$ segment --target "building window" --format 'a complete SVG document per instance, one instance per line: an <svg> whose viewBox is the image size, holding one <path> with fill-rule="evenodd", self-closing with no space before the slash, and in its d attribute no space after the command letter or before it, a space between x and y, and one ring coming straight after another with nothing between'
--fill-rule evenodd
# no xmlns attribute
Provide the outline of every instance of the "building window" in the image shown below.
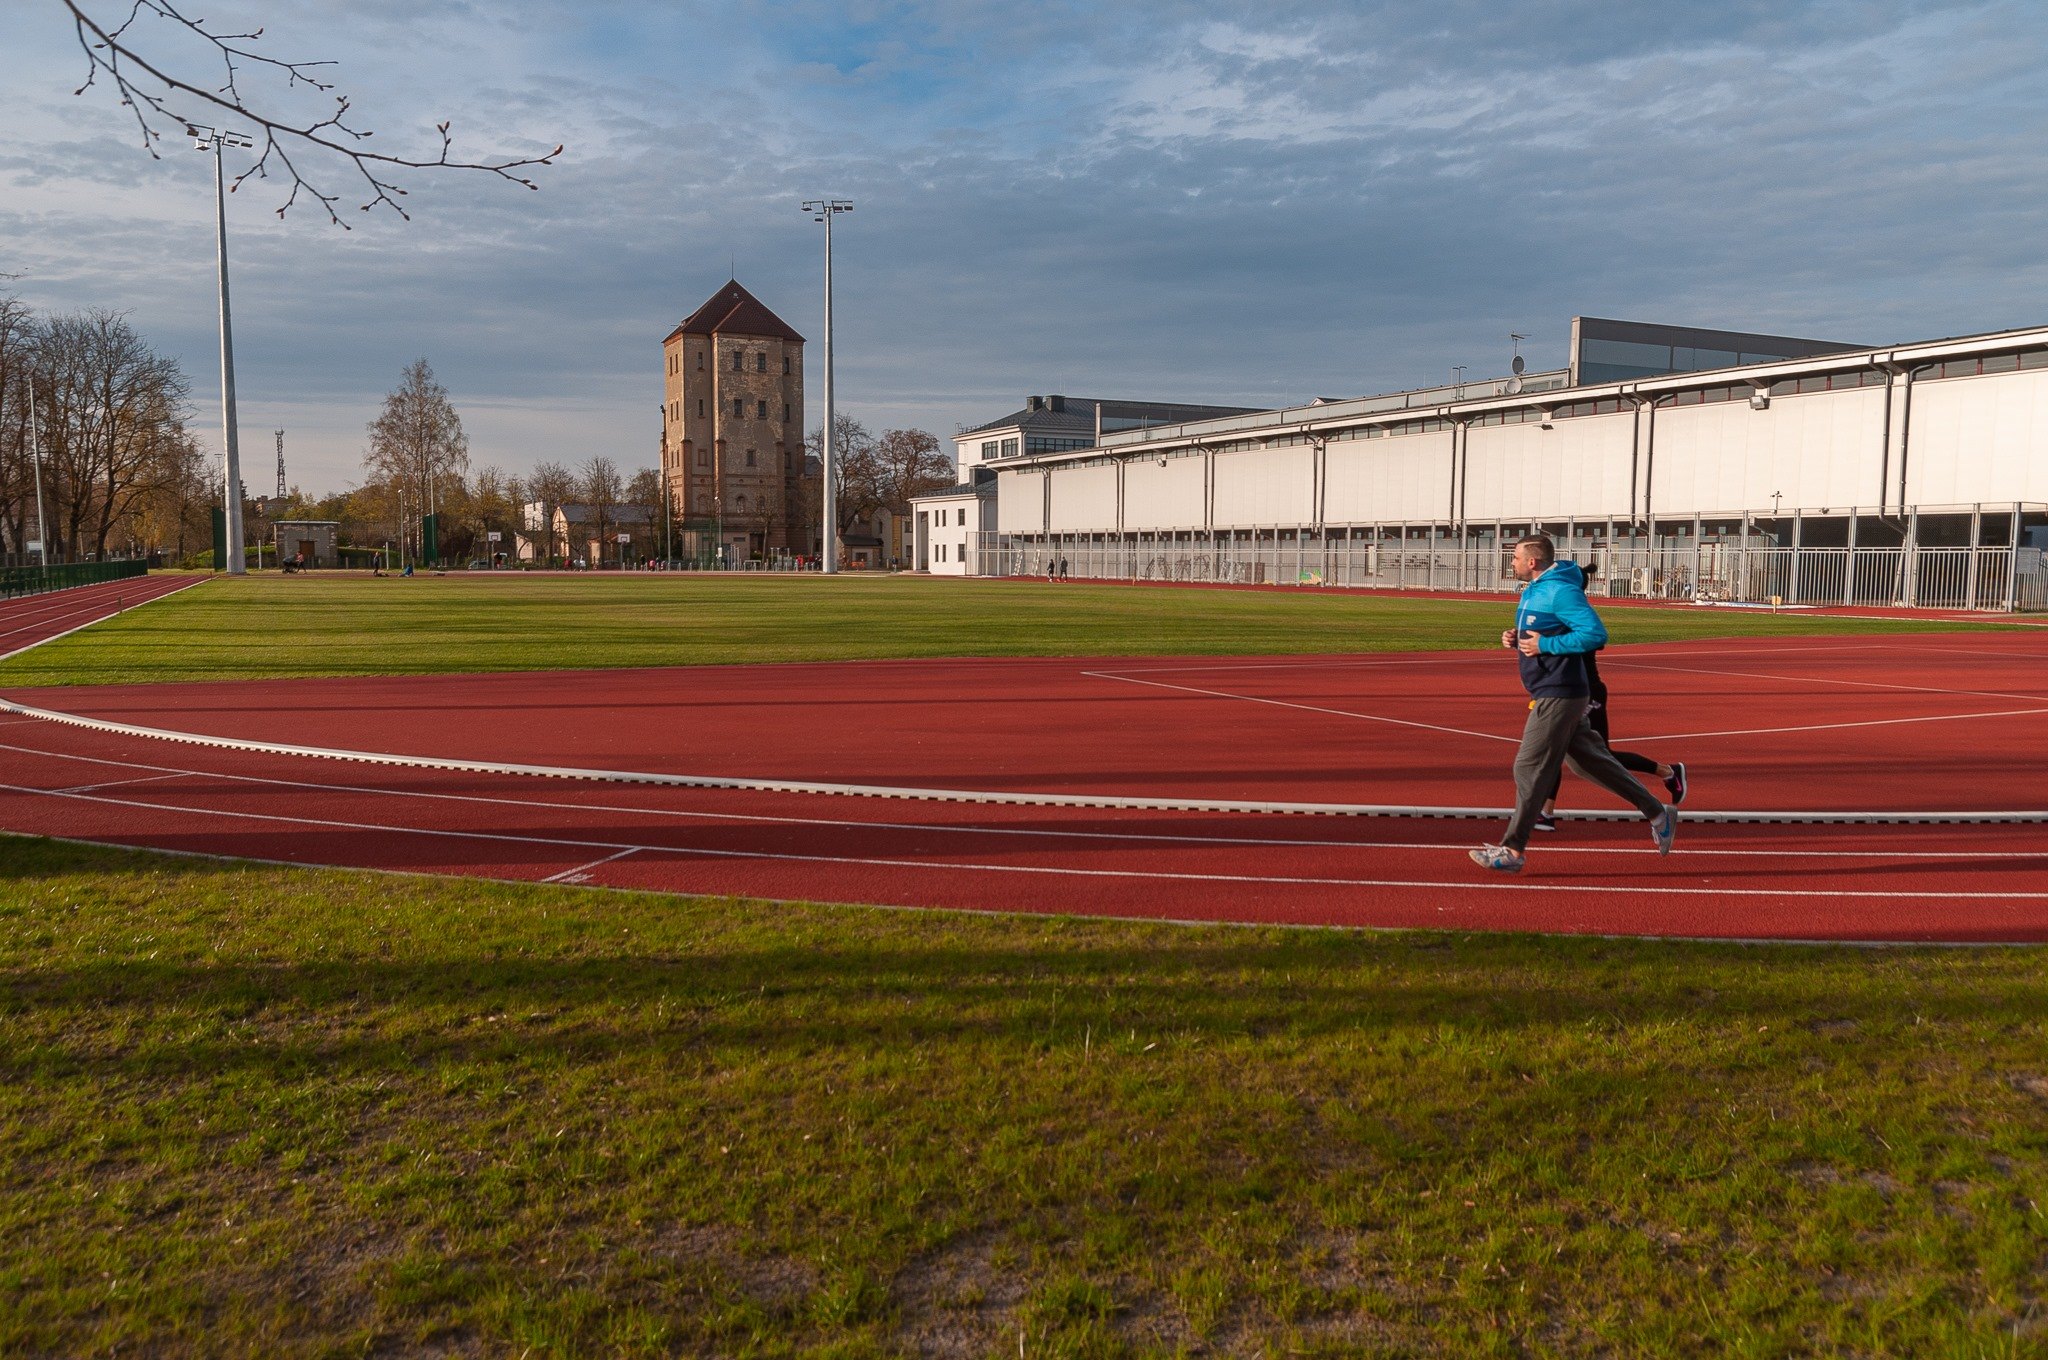
<svg viewBox="0 0 2048 1360"><path fill-rule="evenodd" d="M745 465L750 468L757 466L757 450L750 448L745 451Z"/></svg>
<svg viewBox="0 0 2048 1360"><path fill-rule="evenodd" d="M701 372L704 368L704 355L702 351L698 351L696 355L697 362L696 365L697 370Z"/></svg>
<svg viewBox="0 0 2048 1360"><path fill-rule="evenodd" d="M787 376L791 374L791 359L785 355L782 362L782 370L784 375Z"/></svg>
<svg viewBox="0 0 2048 1360"><path fill-rule="evenodd" d="M701 448L697 450L697 465L701 468L708 468L710 463L709 454L709 450L705 448Z"/></svg>
<svg viewBox="0 0 2048 1360"><path fill-rule="evenodd" d="M1001 440L1000 451L1001 456L1007 457L1016 455L1018 451L1019 440L1013 438Z"/></svg>
<svg viewBox="0 0 2048 1360"><path fill-rule="evenodd" d="M791 418L790 412L791 408L789 403L783 403L783 422L788 422Z"/></svg>
<svg viewBox="0 0 2048 1360"><path fill-rule="evenodd" d="M960 526L964 526L966 522L966 512L964 507L956 510L956 524Z"/></svg>
<svg viewBox="0 0 2048 1360"><path fill-rule="evenodd" d="M988 460L997 457L999 452L999 444L994 441L984 441L979 448L982 460Z"/></svg>
<svg viewBox="0 0 2048 1360"><path fill-rule="evenodd" d="M732 367L735 372L742 371L743 365L743 353L739 351L734 351Z"/></svg>
<svg viewBox="0 0 2048 1360"><path fill-rule="evenodd" d="M757 400L757 419L766 420L768 416L768 403L764 400Z"/></svg>
<svg viewBox="0 0 2048 1360"><path fill-rule="evenodd" d="M743 418L744 414L744 398L733 398L733 414L735 418Z"/></svg>
<svg viewBox="0 0 2048 1360"><path fill-rule="evenodd" d="M765 352L757 352L756 357L757 362L755 371L763 373L767 372L768 367L767 362L767 356Z"/></svg>
<svg viewBox="0 0 2048 1360"><path fill-rule="evenodd" d="M705 416L705 403L704 399L700 398L697 403L698 411L698 418L702 420Z"/></svg>

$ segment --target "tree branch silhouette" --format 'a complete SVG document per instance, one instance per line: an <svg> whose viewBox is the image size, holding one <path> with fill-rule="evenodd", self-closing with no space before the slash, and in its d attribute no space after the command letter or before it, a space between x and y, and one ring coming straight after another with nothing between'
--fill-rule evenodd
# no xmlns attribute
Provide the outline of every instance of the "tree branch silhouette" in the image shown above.
<svg viewBox="0 0 2048 1360"><path fill-rule="evenodd" d="M253 49L264 29L246 33L214 33L203 20L186 17L172 0L130 0L126 18L108 30L74 0L60 0L71 15L88 65L87 79L73 93L81 96L104 76L135 117L145 150L155 159L164 134L158 123L174 123L181 132L201 124L177 107L193 108L192 100L249 121L263 134L262 152L253 165L232 179L231 192L252 176L269 180L273 168L290 179L290 192L276 211L281 218L305 195L318 203L333 224L350 229L335 209L343 195L325 193L302 173L291 149L331 152L348 160L369 195L358 207L366 213L382 205L411 220L399 199L407 195L392 172L409 169L447 169L484 172L534 190L540 187L520 172L555 162L563 146L537 157L474 161L454 159L449 121L435 124L441 141L439 156L430 160L378 153L362 146L374 133L349 124L350 99L314 73L334 62L279 60ZM211 45L221 60L224 79L211 91L166 70L142 55L129 32L145 15L164 20ZM242 95L239 79L249 65L284 73L287 91L303 86L333 99L326 117L300 123L258 112Z"/></svg>

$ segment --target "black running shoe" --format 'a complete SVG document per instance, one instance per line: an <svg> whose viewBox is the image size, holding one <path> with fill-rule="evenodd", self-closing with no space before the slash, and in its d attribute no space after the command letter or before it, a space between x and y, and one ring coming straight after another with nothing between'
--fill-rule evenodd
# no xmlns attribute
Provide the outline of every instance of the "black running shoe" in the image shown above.
<svg viewBox="0 0 2048 1360"><path fill-rule="evenodd" d="M1555 818L1548 815L1540 815L1533 823L1534 830L1541 832L1555 832L1557 828Z"/></svg>
<svg viewBox="0 0 2048 1360"><path fill-rule="evenodd" d="M1681 804L1685 801L1688 789L1685 765L1681 762L1673 762L1672 766L1673 774L1664 781L1670 796L1670 803L1675 806Z"/></svg>

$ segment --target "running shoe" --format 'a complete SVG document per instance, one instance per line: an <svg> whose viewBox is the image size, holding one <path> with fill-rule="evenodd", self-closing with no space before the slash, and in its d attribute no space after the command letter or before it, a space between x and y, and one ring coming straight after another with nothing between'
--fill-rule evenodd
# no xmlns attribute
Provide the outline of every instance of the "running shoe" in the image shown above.
<svg viewBox="0 0 2048 1360"><path fill-rule="evenodd" d="M1681 762L1672 762L1673 774L1664 782L1670 795L1670 804L1675 807L1685 801L1688 789L1685 765Z"/></svg>
<svg viewBox="0 0 2048 1360"><path fill-rule="evenodd" d="M1660 813L1652 822L1652 831L1653 841L1660 855L1668 855L1672 849L1678 824L1678 816L1676 808L1670 805L1665 805Z"/></svg>
<svg viewBox="0 0 2048 1360"><path fill-rule="evenodd" d="M1533 823L1534 831L1552 833L1556 831L1557 827L1555 817L1548 815L1540 815Z"/></svg>
<svg viewBox="0 0 2048 1360"><path fill-rule="evenodd" d="M1505 873L1520 873L1524 866L1524 855L1505 846L1486 845L1468 852L1472 860L1483 867Z"/></svg>

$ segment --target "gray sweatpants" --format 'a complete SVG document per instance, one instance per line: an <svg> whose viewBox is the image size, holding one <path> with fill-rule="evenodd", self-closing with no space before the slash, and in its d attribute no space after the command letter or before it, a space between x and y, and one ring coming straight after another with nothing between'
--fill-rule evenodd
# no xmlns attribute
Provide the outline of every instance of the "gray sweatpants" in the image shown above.
<svg viewBox="0 0 2048 1360"><path fill-rule="evenodd" d="M1520 853L1526 847L1545 798L1549 796L1560 764L1567 765L1574 773L1600 785L1637 807L1648 820L1659 816L1664 805L1619 763L1588 720L1589 697L1539 698L1532 701L1514 768L1518 802L1501 844Z"/></svg>

